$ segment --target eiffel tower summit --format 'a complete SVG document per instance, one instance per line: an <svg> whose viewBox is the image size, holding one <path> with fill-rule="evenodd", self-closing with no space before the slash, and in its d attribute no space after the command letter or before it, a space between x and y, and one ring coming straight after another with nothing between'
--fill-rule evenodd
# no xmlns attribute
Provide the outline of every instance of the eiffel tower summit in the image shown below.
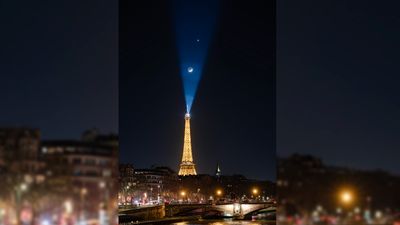
<svg viewBox="0 0 400 225"><path fill-rule="evenodd" d="M184 141L182 159L179 170L178 175L182 176L193 175L197 175L194 162L193 163L192 148L191 142L190 123L190 118L191 118L189 113L186 113L185 118L185 124Z"/></svg>

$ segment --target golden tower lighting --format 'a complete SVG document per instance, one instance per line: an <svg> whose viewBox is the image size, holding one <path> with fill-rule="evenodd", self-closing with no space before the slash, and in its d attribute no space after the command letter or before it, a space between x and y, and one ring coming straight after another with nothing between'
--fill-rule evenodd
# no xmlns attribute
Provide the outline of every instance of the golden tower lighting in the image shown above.
<svg viewBox="0 0 400 225"><path fill-rule="evenodd" d="M179 170L178 175L186 176L189 175L197 175L194 162L193 163L192 148L191 143L190 122L190 114L186 112L185 119L185 124L184 141L182 159Z"/></svg>

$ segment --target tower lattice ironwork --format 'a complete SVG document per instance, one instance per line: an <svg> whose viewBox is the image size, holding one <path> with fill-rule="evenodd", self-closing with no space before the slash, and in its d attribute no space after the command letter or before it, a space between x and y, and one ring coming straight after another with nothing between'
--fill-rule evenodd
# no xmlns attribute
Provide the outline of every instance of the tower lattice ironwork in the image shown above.
<svg viewBox="0 0 400 225"><path fill-rule="evenodd" d="M188 112L185 116L185 124L184 141L182 159L178 175L186 176L187 175L197 175L194 162L193 163L192 147L191 142L190 121L190 115Z"/></svg>

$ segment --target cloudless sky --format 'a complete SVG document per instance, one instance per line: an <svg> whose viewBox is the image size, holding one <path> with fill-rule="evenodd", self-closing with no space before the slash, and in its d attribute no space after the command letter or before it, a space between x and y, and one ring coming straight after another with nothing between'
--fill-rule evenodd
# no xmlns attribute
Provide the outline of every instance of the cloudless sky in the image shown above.
<svg viewBox="0 0 400 225"><path fill-rule="evenodd" d="M382 168L400 174L400 144L399 140L400 130L400 88L400 71L399 67L400 31L399 1L344 1L338 0L312 1L278 0L277 17L277 150L279 155L285 156L295 152L312 154L320 157L329 164L339 165L364 169Z"/></svg>
<svg viewBox="0 0 400 225"><path fill-rule="evenodd" d="M94 1L66 0L48 1L1 1L0 6L0 41L1 45L0 56L0 126L24 126L40 128L44 138L78 138L84 130L96 127L105 132L118 132L118 5L117 1L98 0Z"/></svg>

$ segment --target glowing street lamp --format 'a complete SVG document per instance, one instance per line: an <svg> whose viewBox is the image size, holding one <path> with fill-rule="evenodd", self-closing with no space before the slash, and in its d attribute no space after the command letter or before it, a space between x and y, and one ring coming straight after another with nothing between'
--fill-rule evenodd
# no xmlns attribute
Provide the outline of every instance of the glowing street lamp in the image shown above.
<svg viewBox="0 0 400 225"><path fill-rule="evenodd" d="M253 188L252 191L253 195L257 195L259 191L258 190L257 188Z"/></svg>
<svg viewBox="0 0 400 225"><path fill-rule="evenodd" d="M82 188L81 191L81 195L84 196L87 194L88 190L86 188Z"/></svg>
<svg viewBox="0 0 400 225"><path fill-rule="evenodd" d="M100 182L99 183L99 187L100 189L104 189L106 186L106 182L102 181Z"/></svg>
<svg viewBox="0 0 400 225"><path fill-rule="evenodd" d="M64 204L65 210L67 214L71 214L73 211L73 205L71 201L69 200L65 201Z"/></svg>
<svg viewBox="0 0 400 225"><path fill-rule="evenodd" d="M185 191L181 191L180 194L182 197L186 196L186 192Z"/></svg>
<svg viewBox="0 0 400 225"><path fill-rule="evenodd" d="M353 193L347 190L345 190L341 192L339 196L340 200L342 203L347 205L352 203L354 199Z"/></svg>
<svg viewBox="0 0 400 225"><path fill-rule="evenodd" d="M82 189L81 187L80 194L81 200L80 204L81 208L80 211L81 221L84 221L85 213L85 197L88 193L88 191L84 186Z"/></svg>
<svg viewBox="0 0 400 225"><path fill-rule="evenodd" d="M22 183L20 186L20 190L23 192L27 191L28 187L26 183Z"/></svg>
<svg viewBox="0 0 400 225"><path fill-rule="evenodd" d="M0 218L1 218L6 214L6 210L1 208L0 209Z"/></svg>
<svg viewBox="0 0 400 225"><path fill-rule="evenodd" d="M20 184L15 187L16 195L16 215L21 215L21 206L22 196L24 192L27 192L28 188L28 184L24 182Z"/></svg>
<svg viewBox="0 0 400 225"><path fill-rule="evenodd" d="M217 189L216 192L217 196L221 196L222 194L222 190L221 189Z"/></svg>

